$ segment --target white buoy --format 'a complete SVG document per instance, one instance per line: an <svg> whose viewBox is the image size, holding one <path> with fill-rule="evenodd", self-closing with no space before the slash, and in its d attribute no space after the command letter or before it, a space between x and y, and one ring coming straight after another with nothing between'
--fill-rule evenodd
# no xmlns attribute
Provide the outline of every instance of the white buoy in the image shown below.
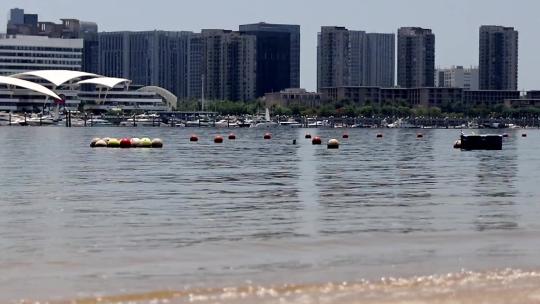
<svg viewBox="0 0 540 304"><path fill-rule="evenodd" d="M336 139L331 139L328 141L327 148L330 149L338 149L339 147L339 141Z"/></svg>

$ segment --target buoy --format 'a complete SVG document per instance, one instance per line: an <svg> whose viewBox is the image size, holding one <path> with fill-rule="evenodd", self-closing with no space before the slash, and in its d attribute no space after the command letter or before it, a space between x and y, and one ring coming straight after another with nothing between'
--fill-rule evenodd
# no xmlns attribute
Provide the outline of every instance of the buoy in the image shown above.
<svg viewBox="0 0 540 304"><path fill-rule="evenodd" d="M330 149L338 149L339 147L339 141L336 139L331 139L328 141L327 148Z"/></svg>
<svg viewBox="0 0 540 304"><path fill-rule="evenodd" d="M152 140L151 145L154 148L162 148L163 146L163 142L160 138L156 138Z"/></svg>
<svg viewBox="0 0 540 304"><path fill-rule="evenodd" d="M132 138L131 141L131 147L139 147L140 143L140 139L138 138Z"/></svg>
<svg viewBox="0 0 540 304"><path fill-rule="evenodd" d="M101 140L100 138L93 138L90 144L90 147L95 147L97 142Z"/></svg>
<svg viewBox="0 0 540 304"><path fill-rule="evenodd" d="M114 138L110 138L108 142L107 143L107 147L112 148L119 148L120 146L120 141L118 139Z"/></svg>
<svg viewBox="0 0 540 304"><path fill-rule="evenodd" d="M99 140L95 143L95 147L107 147L107 142L102 139Z"/></svg>
<svg viewBox="0 0 540 304"><path fill-rule="evenodd" d="M348 139L349 137L350 136L346 133L344 133L342 137L344 139Z"/></svg>
<svg viewBox="0 0 540 304"><path fill-rule="evenodd" d="M195 135L191 135L190 140L192 142L197 142L198 141L198 137Z"/></svg>
<svg viewBox="0 0 540 304"><path fill-rule="evenodd" d="M505 132L502 136L505 138L509 137L510 136L506 133Z"/></svg>
<svg viewBox="0 0 540 304"><path fill-rule="evenodd" d="M322 141L320 137L318 136L317 136L313 138L312 141L312 145L321 145L322 143Z"/></svg>
<svg viewBox="0 0 540 304"><path fill-rule="evenodd" d="M528 134L524 133L523 132L522 137L527 137L527 135Z"/></svg>
<svg viewBox="0 0 540 304"><path fill-rule="evenodd" d="M419 138L423 138L424 137L422 133L417 133L417 136L415 137Z"/></svg>
<svg viewBox="0 0 540 304"><path fill-rule="evenodd" d="M143 138L140 140L139 147L147 148L152 147L152 141L148 138Z"/></svg>
<svg viewBox="0 0 540 304"><path fill-rule="evenodd" d="M231 140L235 140L236 139L236 135L234 133L230 133L232 134L229 134L228 139Z"/></svg>
<svg viewBox="0 0 540 304"><path fill-rule="evenodd" d="M120 141L120 147L123 148L130 148L132 146L131 141L131 139L129 138L122 138Z"/></svg>
<svg viewBox="0 0 540 304"><path fill-rule="evenodd" d="M455 148L453 149L461 149L462 145L462 144L461 140L456 140L453 147Z"/></svg>
<svg viewBox="0 0 540 304"><path fill-rule="evenodd" d="M265 133L264 135L264 139L267 140L271 139L272 138L272 134L270 133Z"/></svg>
<svg viewBox="0 0 540 304"><path fill-rule="evenodd" d="M218 135L214 137L214 143L223 143L223 137Z"/></svg>
<svg viewBox="0 0 540 304"><path fill-rule="evenodd" d="M378 138L383 138L383 134L381 133L379 133L375 136Z"/></svg>
<svg viewBox="0 0 540 304"><path fill-rule="evenodd" d="M305 136L306 139L311 139L312 137L310 133L306 133Z"/></svg>

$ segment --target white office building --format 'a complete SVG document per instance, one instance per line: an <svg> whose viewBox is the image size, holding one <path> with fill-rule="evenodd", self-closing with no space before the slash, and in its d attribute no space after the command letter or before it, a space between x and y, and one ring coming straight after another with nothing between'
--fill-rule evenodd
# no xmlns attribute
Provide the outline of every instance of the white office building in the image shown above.
<svg viewBox="0 0 540 304"><path fill-rule="evenodd" d="M478 67L465 68L462 66L452 66L451 68L437 69L435 75L435 84L437 87L458 88L462 88L465 90L479 90L479 71Z"/></svg>
<svg viewBox="0 0 540 304"><path fill-rule="evenodd" d="M80 71L82 66L82 61L83 39L68 39L52 38L41 36L29 36L19 35L14 37L7 36L0 40L0 75L8 75L37 70L69 70Z"/></svg>

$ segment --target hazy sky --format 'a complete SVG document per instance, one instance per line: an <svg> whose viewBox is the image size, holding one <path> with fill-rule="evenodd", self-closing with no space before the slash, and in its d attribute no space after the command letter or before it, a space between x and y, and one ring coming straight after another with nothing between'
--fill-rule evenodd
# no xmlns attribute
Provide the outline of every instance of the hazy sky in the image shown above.
<svg viewBox="0 0 540 304"><path fill-rule="evenodd" d="M98 23L100 31L132 30L187 30L198 31L202 28L221 28L238 30L238 24L259 22L300 24L302 33L301 86L314 90L316 86L316 34L322 25L339 25L351 29L372 32L396 32L399 26L417 26L431 28L436 36L436 66L466 65L478 65L478 28L483 24L514 26L519 32L519 71L519 89L539 89L540 51L540 17L540 1L534 0L330 0L134 0L0 0L0 24L4 33L9 9L15 7L23 8L28 13L39 13L40 20L57 22L60 18L69 17Z"/></svg>

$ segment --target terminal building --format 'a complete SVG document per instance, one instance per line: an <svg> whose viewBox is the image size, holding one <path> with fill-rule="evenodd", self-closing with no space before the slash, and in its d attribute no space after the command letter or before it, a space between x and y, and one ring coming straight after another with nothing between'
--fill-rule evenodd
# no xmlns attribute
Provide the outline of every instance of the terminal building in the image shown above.
<svg viewBox="0 0 540 304"><path fill-rule="evenodd" d="M62 107L68 110L85 110L97 112L118 108L128 111L165 111L176 107L176 97L172 97L164 90L143 91L130 89L127 79L108 87L103 85L90 83L83 86L79 83L90 78L104 77L93 73L82 72L83 59L82 52L84 39L74 39L52 38L45 36L8 35L0 38L0 75L14 77L26 80L55 92L61 97ZM51 112L58 102L51 97L29 89L11 85L0 84L0 111L23 112Z"/></svg>

